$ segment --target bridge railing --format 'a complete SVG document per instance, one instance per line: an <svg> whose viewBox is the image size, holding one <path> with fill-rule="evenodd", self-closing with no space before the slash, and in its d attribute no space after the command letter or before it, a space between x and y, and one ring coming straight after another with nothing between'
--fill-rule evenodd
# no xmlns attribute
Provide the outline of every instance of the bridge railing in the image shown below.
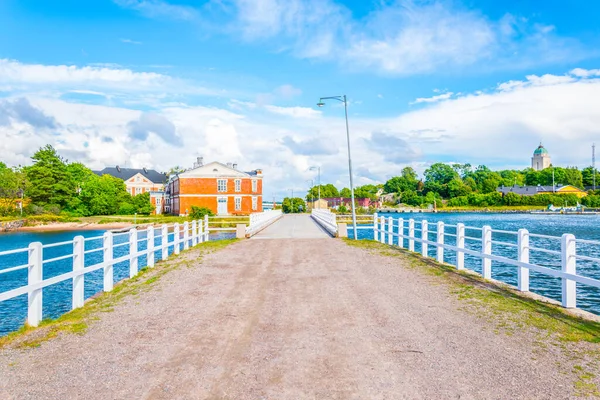
<svg viewBox="0 0 600 400"><path fill-rule="evenodd" d="M36 242L30 243L28 247L0 252L0 257L17 255L26 256L28 261L24 264L0 269L0 276L21 270L27 270L26 284L0 293L0 303L25 294L28 296L27 315L27 323L32 327L38 326L42 319L43 300L42 291L46 287L70 280L72 281L72 309L82 307L85 301L84 290L86 274L103 269L103 292L111 292L114 284L114 264L129 262L129 278L136 276L141 268L154 267L159 251L161 260L167 260L169 256L209 240L208 217L201 220L157 227L151 226L145 229L133 228L124 232L106 232L101 236L91 237L75 236L73 240L47 244ZM50 277L44 278L44 266L59 261L67 262L72 265L71 271ZM45 257L45 253L56 253L55 248L66 254L50 258ZM116 248L122 253L121 247L126 248L126 254L114 258ZM89 265L85 263L92 258L102 261ZM139 260L144 255L147 264L140 266ZM101 256L89 257L97 252ZM146 247L141 251L139 247Z"/></svg>
<svg viewBox="0 0 600 400"><path fill-rule="evenodd" d="M320 225L332 235L336 236L338 232L337 219L335 214L331 212L327 209L313 209L311 212L311 217Z"/></svg>
<svg viewBox="0 0 600 400"><path fill-rule="evenodd" d="M276 210L270 210L264 211L260 213L254 213L250 215L249 224L246 229L246 236L250 237L254 235L271 224L283 216L281 208Z"/></svg>
<svg viewBox="0 0 600 400"><path fill-rule="evenodd" d="M600 241L577 239L571 234L563 234L561 237L529 233L526 229L511 231L493 229L489 226L477 227L466 226L461 223L450 225L443 222L431 223L425 220L419 221L412 219L381 217L375 214L373 218L374 240L415 252L415 243L420 243L420 253L425 257L435 258L440 263L447 262L448 257L446 251L454 252L452 264L459 270L465 269L465 256L478 259L481 270L481 276L486 279L492 279L492 261L517 267L517 289L527 293L530 289L530 271L561 280L561 303L564 308L576 308L577 283L600 289L600 280L577 273L577 260L584 261L593 265L585 270L596 270L600 262L600 258L577 253L577 248L586 248L589 254L600 254ZM540 253L549 255L554 261L533 263L529 260L535 253L538 260ZM495 249L504 249L504 254L493 254ZM452 238L453 244L444 243L446 238ZM512 249L512 257L506 254L506 249ZM435 254L431 255L429 245ZM557 267L553 268L547 266L553 264Z"/></svg>

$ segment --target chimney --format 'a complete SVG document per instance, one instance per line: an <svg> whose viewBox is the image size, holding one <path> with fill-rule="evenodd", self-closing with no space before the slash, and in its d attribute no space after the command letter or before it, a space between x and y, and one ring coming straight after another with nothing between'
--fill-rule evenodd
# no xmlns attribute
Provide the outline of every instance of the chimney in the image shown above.
<svg viewBox="0 0 600 400"><path fill-rule="evenodd" d="M231 162L227 162L227 164L226 164L228 168L232 168L232 163Z"/></svg>
<svg viewBox="0 0 600 400"><path fill-rule="evenodd" d="M233 163L233 169L237 170L238 164L237 163Z"/></svg>

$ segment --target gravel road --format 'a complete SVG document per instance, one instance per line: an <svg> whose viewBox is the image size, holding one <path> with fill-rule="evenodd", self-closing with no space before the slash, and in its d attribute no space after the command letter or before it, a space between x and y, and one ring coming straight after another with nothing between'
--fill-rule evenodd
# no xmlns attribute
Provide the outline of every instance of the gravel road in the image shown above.
<svg viewBox="0 0 600 400"><path fill-rule="evenodd" d="M92 324L85 335L66 335L29 350L3 350L0 354L0 398L5 399L560 399L573 397L572 377L562 374L552 354L533 353L532 338L494 333L484 321L460 308L465 306L432 278L413 269L403 268L401 259L378 256L338 240L308 239L274 240L244 240L203 258L190 268L183 266L165 275L152 289L129 298ZM182 256L194 257L196 249Z"/></svg>

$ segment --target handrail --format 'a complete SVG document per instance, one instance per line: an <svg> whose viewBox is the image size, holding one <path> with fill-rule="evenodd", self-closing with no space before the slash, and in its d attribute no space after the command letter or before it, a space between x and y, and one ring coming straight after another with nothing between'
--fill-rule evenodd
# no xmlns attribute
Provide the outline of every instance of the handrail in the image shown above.
<svg viewBox="0 0 600 400"><path fill-rule="evenodd" d="M246 228L246 237L250 237L256 234L282 217L283 214L281 208L276 210L267 210L260 213L254 213L250 215L249 224ZM220 229L226 229L224 228L210 228L215 230Z"/></svg>
<svg viewBox="0 0 600 400"><path fill-rule="evenodd" d="M482 264L482 276L486 279L491 279L492 261L518 267L517 288L521 291L529 291L529 271L532 270L548 276L562 279L562 306L568 308L576 308L576 299L577 283L600 288L600 279L584 276L577 272L576 264L577 260L582 260L600 265L600 258L587 255L577 254L577 244L582 243L600 246L600 241L584 239L576 239L574 235L565 234L560 237L540 234L533 234L524 229L513 231L494 229L488 226L480 227L472 227L459 223L455 225L447 225L440 221L436 223L437 227L436 240L429 240L429 235L433 232L426 229L432 222L409 220L399 218L395 220L391 217L380 217L375 213L372 226L375 240L387 244L403 247L406 239L409 251L414 251L414 243L421 243L423 256L428 257L428 246L436 247L436 261L444 263L444 250L454 251L456 255L455 267L460 270L465 268L465 254L479 258ZM530 254L537 252L560 257L561 269L555 269L530 262ZM517 248L516 258L496 254L492 252L494 246ZM545 247L536 240L534 247L529 240L539 238L560 241L560 250ZM467 236L464 231L481 231L481 237ZM443 243L446 236L455 238L455 246ZM465 246L465 240L472 240L476 242ZM494 239L495 234L500 235L501 240ZM480 250L474 250L474 246L480 246ZM446 233L445 228L454 228ZM400 227L395 232L394 227Z"/></svg>
<svg viewBox="0 0 600 400"><path fill-rule="evenodd" d="M333 236L337 236L338 231L337 220L336 214L331 212L327 209L313 209L311 212L311 217L321 226L329 233Z"/></svg>
<svg viewBox="0 0 600 400"><path fill-rule="evenodd" d="M46 244L38 242L31 243L27 248L16 249L0 252L0 257L21 253L27 253L28 260L26 264L11 266L0 270L0 274L21 270L28 270L26 284L0 293L0 302L15 298L24 294L28 295L27 323L31 326L38 326L42 319L43 300L42 289L63 281L72 280L73 293L72 300L72 309L82 307L84 303L84 278L87 273L104 269L103 291L108 292L113 289L114 281L113 266L122 262L129 262L129 278L138 274L141 268L154 266L157 259L157 252L161 250L161 259L166 260L170 254L175 254L209 240L208 215L203 220L165 225L158 227L150 226L144 229L133 228L128 231L116 233L107 230L102 237L85 238L81 236L75 236L72 240ZM44 278L42 273L43 265L72 258L72 271L48 278ZM44 259L45 251L60 246L71 246L66 254ZM85 265L86 254L101 252L103 261L90 265ZM124 247L127 254L114 258L114 249ZM140 266L138 262L142 256L146 256L146 266ZM115 239L127 234L127 240L119 239L119 243L115 243ZM146 243L146 249L139 249L140 243Z"/></svg>

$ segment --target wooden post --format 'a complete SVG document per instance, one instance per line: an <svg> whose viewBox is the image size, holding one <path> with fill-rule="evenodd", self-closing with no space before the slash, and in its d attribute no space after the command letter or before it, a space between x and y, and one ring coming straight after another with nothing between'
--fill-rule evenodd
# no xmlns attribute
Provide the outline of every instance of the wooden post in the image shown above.
<svg viewBox="0 0 600 400"><path fill-rule="evenodd" d="M529 263L529 234L528 230L524 229L519 229L518 234L518 262ZM529 291L529 269L525 267L519 266L518 269L518 290L525 292Z"/></svg>
<svg viewBox="0 0 600 400"><path fill-rule="evenodd" d="M186 220L183 225L183 248L184 250L188 250L189 248L189 224Z"/></svg>
<svg viewBox="0 0 600 400"><path fill-rule="evenodd" d="M28 251L28 262L29 266L28 271L28 285L37 284L43 280L42 268L43 266L43 250L41 242L34 242L29 244ZM37 327L42 319L42 288L31 290L28 293L28 310L27 323L33 327Z"/></svg>
<svg viewBox="0 0 600 400"><path fill-rule="evenodd" d="M155 256L154 233L154 227L150 225L147 229L147 266L150 267L154 267L155 263Z"/></svg>
<svg viewBox="0 0 600 400"><path fill-rule="evenodd" d="M442 263L444 262L444 249L443 245L444 243L444 224L442 221L438 221L437 226L437 241L436 239L437 245L437 262Z"/></svg>
<svg viewBox="0 0 600 400"><path fill-rule="evenodd" d="M482 254L487 255L492 255L492 230L490 226L483 226L482 231ZM491 259L482 257L482 275L484 279L491 279Z"/></svg>
<svg viewBox="0 0 600 400"><path fill-rule="evenodd" d="M404 237L403 239L404 231L404 220L403 218L399 218L398 221L398 246L401 248L405 247L404 246Z"/></svg>
<svg viewBox="0 0 600 400"><path fill-rule="evenodd" d="M129 277L131 278L138 274L138 260L137 253L138 249L137 242L137 230L133 227L129 232L129 262L130 266L129 271Z"/></svg>
<svg viewBox="0 0 600 400"><path fill-rule="evenodd" d="M421 225L421 231L422 247L421 252L422 256L427 257L428 257L428 245L425 241L429 240L428 239L428 223L426 220L422 220Z"/></svg>
<svg viewBox="0 0 600 400"><path fill-rule="evenodd" d="M161 234L161 249L162 247L161 253L162 259L163 261L167 260L168 256L168 226L165 224L162 225Z"/></svg>
<svg viewBox="0 0 600 400"><path fill-rule="evenodd" d="M173 243L174 249L174 254L177 255L180 253L180 248L179 244L180 232L179 225L180 224L176 223L174 225L174 239Z"/></svg>
<svg viewBox="0 0 600 400"><path fill-rule="evenodd" d="M414 219L409 219L409 223L408 230L409 233L408 246L409 251L414 252L414 240L415 234L414 223Z"/></svg>
<svg viewBox="0 0 600 400"><path fill-rule="evenodd" d="M108 231L103 234L103 259L104 263L103 274L103 289L105 292L109 292L113 290L114 279L113 264L113 236L112 232Z"/></svg>
<svg viewBox="0 0 600 400"><path fill-rule="evenodd" d="M456 266L458 270L464 269L464 253L460 249L465 249L465 227L463 223L458 223L456 227L456 247L460 250L457 250L456 255Z"/></svg>
<svg viewBox="0 0 600 400"><path fill-rule="evenodd" d="M373 218L373 222L374 240L377 241L378 241L378 214L376 213L374 213Z"/></svg>
<svg viewBox="0 0 600 400"><path fill-rule="evenodd" d="M73 284L72 295L72 309L83 307L84 303L84 274L76 276L72 279ZM79 271L84 269L84 240L83 236L75 236L73 240L73 271Z"/></svg>
<svg viewBox="0 0 600 400"><path fill-rule="evenodd" d="M571 234L563 234L561 240L561 268L563 272L575 275L576 273L576 245L575 236ZM566 308L576 308L576 282L567 278L562 278L562 306Z"/></svg>

